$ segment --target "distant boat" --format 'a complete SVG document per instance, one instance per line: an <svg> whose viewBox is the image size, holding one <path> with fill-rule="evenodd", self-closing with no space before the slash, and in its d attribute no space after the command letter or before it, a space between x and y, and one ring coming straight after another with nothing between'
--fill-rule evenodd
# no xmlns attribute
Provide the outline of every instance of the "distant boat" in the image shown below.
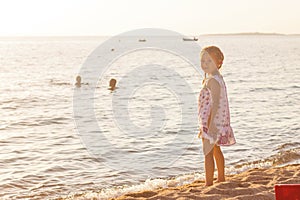
<svg viewBox="0 0 300 200"><path fill-rule="evenodd" d="M183 41L198 41L198 38L194 37L195 38L183 38Z"/></svg>
<svg viewBox="0 0 300 200"><path fill-rule="evenodd" d="M146 39L139 39L139 42L146 42Z"/></svg>

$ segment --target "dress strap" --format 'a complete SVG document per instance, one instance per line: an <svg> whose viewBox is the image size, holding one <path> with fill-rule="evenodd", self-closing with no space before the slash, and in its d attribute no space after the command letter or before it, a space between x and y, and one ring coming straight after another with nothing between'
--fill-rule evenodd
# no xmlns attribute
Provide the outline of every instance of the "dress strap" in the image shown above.
<svg viewBox="0 0 300 200"><path fill-rule="evenodd" d="M221 75L218 74L208 77L208 80L207 81L212 78L216 79L219 83L221 86L222 84L222 80L223 78L221 74L219 74Z"/></svg>
<svg viewBox="0 0 300 200"><path fill-rule="evenodd" d="M218 74L211 76L207 77L204 81L203 88L206 88L207 86L208 81L213 78L217 80L221 86L222 84L222 78L223 78L221 74L219 75Z"/></svg>

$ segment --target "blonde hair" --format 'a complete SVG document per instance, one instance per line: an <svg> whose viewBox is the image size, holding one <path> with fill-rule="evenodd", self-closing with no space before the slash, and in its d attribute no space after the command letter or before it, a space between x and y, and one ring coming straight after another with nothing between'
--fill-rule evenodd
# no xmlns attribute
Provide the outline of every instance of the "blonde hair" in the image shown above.
<svg viewBox="0 0 300 200"><path fill-rule="evenodd" d="M218 65L217 66L219 70L222 66L224 58L224 54L222 52L218 47L214 46L207 46L202 49L200 53L200 57L202 57L202 56L205 52L207 53L213 58L214 62L218 62L214 64ZM206 73L204 73L204 78L202 82L202 84L204 84L206 77Z"/></svg>

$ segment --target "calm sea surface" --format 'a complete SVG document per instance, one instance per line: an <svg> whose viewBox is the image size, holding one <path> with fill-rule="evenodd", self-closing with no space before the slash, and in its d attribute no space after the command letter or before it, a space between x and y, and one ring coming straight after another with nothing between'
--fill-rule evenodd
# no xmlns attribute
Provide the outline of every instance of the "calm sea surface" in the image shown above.
<svg viewBox="0 0 300 200"><path fill-rule="evenodd" d="M109 142L105 143L94 138L90 138L77 130L78 123L74 120L73 99L74 92L84 93L90 86L88 78L82 77L84 84L81 88L74 88L75 79L89 54L108 38L100 37L43 37L39 38L0 38L0 192L0 199L38 199L75 198L80 195L84 198L96 197L102 199L115 196L130 191L187 183L204 176L201 140L197 139L197 121L187 121L181 118L183 113L192 119L197 114L196 101L191 103L183 112L177 96L197 95L200 90L202 77L196 74L194 69L187 68L180 58L162 51L144 50L130 53L116 60L100 79L94 97L95 117L102 133ZM227 173L236 173L252 167L266 167L300 162L300 37L292 36L202 36L198 42L200 46L217 45L223 50L225 57L222 73L227 86L231 116L231 123L237 142L234 146L223 148L226 161ZM158 68L151 78L157 82L165 80L175 80L171 87L160 84L147 84L146 79L151 72L140 73L137 77L131 74L133 66L157 62L166 66L177 67L185 82L178 81L164 68ZM155 127L151 135L132 130L126 135L121 133L120 128L127 125L128 120L136 127ZM117 90L113 92L107 90L110 77L118 79ZM89 123L90 116L79 116L84 122ZM127 96L123 94L124 88L133 92ZM184 94L184 89L188 85L191 93ZM135 84L125 84L128 80ZM120 102L130 102L127 104L117 104ZM154 111L165 114L150 113ZM159 108L153 110L149 106ZM97 151L96 155L90 148ZM124 109L128 114L122 114Z"/></svg>

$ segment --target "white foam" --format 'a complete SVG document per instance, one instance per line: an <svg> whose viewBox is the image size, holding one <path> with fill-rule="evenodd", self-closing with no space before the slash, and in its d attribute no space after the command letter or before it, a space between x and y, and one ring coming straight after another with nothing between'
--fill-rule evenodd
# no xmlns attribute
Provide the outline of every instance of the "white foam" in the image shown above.
<svg viewBox="0 0 300 200"><path fill-rule="evenodd" d="M76 194L67 196L65 199L74 199L78 200L89 199L95 199L103 200L113 198L129 193L137 192L145 190L156 190L154 189L173 187L179 186L191 183L195 181L196 180L203 179L205 174L196 172L192 174L181 175L174 178L168 179L159 178L155 179L147 179L144 183L136 185L111 188L101 190L96 192L94 191L87 192L81 195Z"/></svg>

